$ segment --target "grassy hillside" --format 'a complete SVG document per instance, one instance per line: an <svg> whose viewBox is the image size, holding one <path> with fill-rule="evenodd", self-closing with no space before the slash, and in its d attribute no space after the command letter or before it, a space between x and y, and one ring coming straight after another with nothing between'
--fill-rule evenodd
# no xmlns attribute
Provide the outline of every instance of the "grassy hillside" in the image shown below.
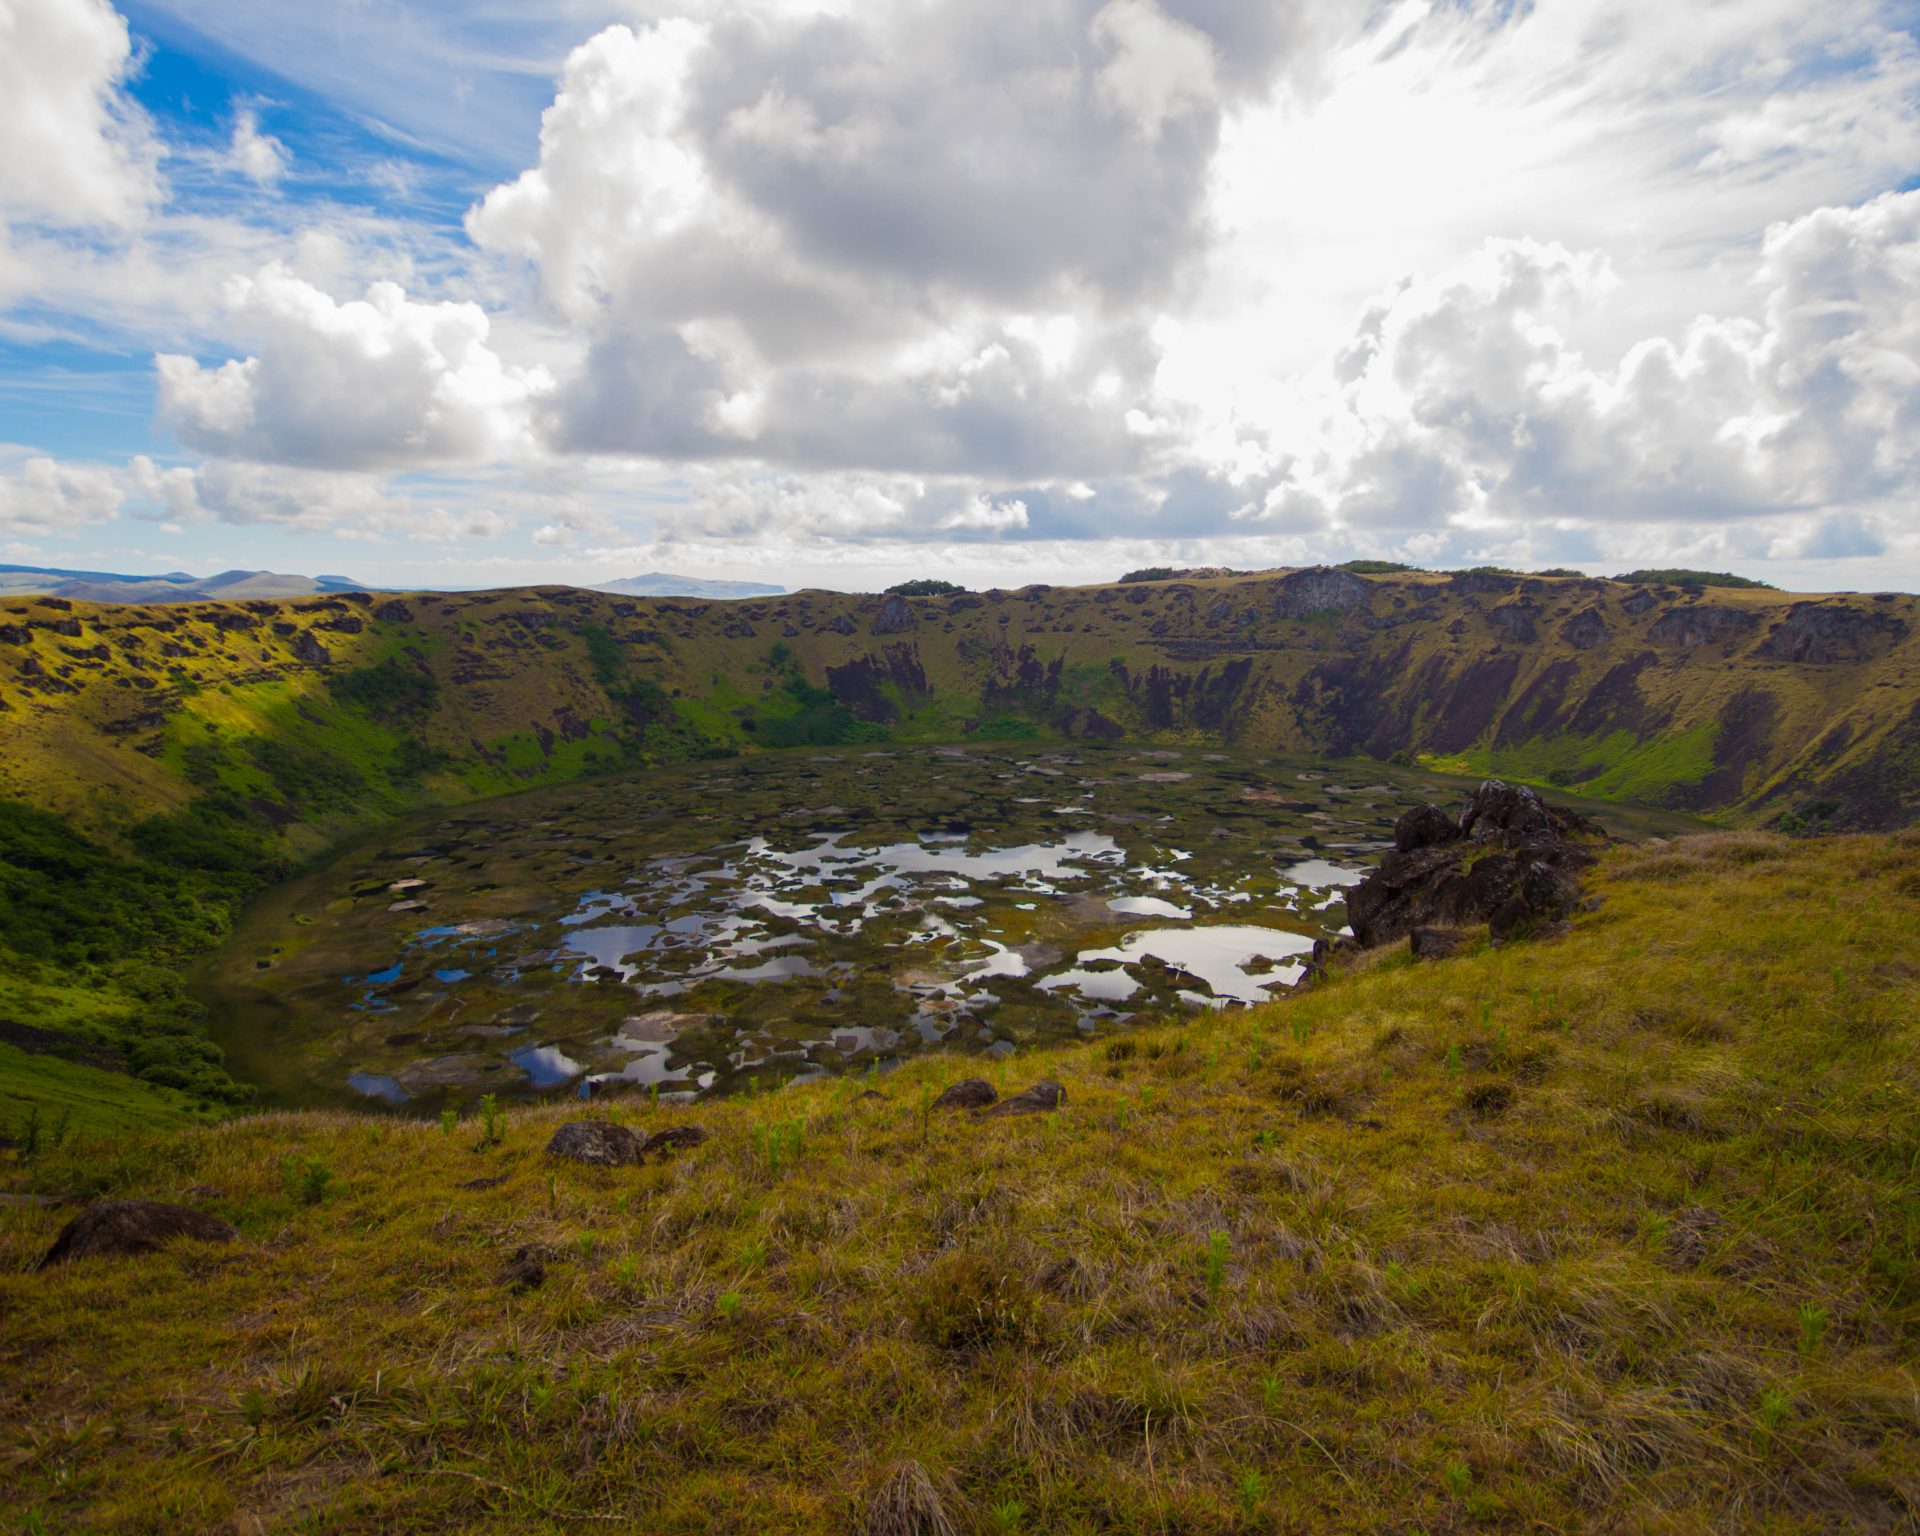
<svg viewBox="0 0 1920 1536"><path fill-rule="evenodd" d="M883 1531L1878 1531L1909 1528L1920 1504L1919 1193L1920 837L1797 840L1734 832L1608 854L1572 934L1417 966L1399 952L1258 1013L1199 1018L996 1067L1008 1089L1051 1076L1068 1094L1053 1114L985 1122L925 1109L938 1084L978 1064L933 1057L877 1083L835 1082L684 1110L631 1101L599 1109L643 1130L698 1120L711 1139L674 1160L613 1172L551 1162L541 1148L577 1104L513 1115L490 1145L480 1125L292 1114L46 1152L12 1175L48 1196L110 1192L190 1201L235 1222L241 1242L31 1271L68 1211L0 1205L0 1427L9 1522L27 1530ZM544 1256L544 1284L516 1289L502 1273L529 1249Z"/></svg>

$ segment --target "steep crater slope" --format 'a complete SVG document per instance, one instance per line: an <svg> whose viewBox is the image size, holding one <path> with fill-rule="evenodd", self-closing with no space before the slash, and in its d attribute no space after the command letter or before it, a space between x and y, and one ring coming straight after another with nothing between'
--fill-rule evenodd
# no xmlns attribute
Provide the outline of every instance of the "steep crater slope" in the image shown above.
<svg viewBox="0 0 1920 1536"><path fill-rule="evenodd" d="M135 607L20 600L0 607L0 792L116 838L154 817L221 815L276 827L278 849L302 856L397 811L618 769L772 747L861 741L1045 736L1224 744L1334 756L1363 754L1567 787L1598 797L1795 826L1887 828L1913 819L1920 769L1920 602L1898 594L1831 597L1473 572L1375 577L1318 568L1266 575L909 598L806 593L740 602L628 599L564 588Z"/></svg>

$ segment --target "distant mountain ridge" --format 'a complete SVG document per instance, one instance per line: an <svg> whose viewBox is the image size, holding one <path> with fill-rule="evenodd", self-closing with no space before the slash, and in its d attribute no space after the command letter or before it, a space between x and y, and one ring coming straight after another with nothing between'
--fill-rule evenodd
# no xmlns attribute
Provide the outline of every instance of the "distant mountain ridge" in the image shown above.
<svg viewBox="0 0 1920 1536"><path fill-rule="evenodd" d="M0 564L0 596L38 594L85 601L125 603L156 603L296 597L369 590L364 584L339 574L314 576L234 569L203 578L181 571L149 575Z"/></svg>
<svg viewBox="0 0 1920 1536"><path fill-rule="evenodd" d="M637 597L691 597L712 600L729 600L787 595L784 586L752 582L699 578L660 572L650 572L634 577L590 585L588 589L614 595Z"/></svg>

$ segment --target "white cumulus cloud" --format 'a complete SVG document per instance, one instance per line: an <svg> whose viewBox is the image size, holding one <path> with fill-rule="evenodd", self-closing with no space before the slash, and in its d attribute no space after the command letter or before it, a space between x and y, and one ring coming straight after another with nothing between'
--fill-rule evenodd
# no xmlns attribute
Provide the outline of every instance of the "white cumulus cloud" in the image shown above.
<svg viewBox="0 0 1920 1536"><path fill-rule="evenodd" d="M178 353L158 356L161 416L187 446L219 456L327 468L475 464L513 458L527 452L531 401L550 386L544 369L509 366L489 347L490 319L477 303L411 301L397 283L375 282L364 298L341 302L277 263L228 285L228 309L259 347L257 354L209 367Z"/></svg>

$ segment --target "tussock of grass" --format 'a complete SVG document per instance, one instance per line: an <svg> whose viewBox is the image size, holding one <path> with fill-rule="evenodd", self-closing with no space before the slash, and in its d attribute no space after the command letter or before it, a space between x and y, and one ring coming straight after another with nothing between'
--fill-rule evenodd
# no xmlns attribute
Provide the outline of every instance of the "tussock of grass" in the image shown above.
<svg viewBox="0 0 1920 1536"><path fill-rule="evenodd" d="M575 1103L509 1114L496 1146L477 1125L282 1113L47 1155L29 1173L40 1190L188 1199L235 1222L244 1242L29 1272L67 1212L0 1206L0 1423L7 1515L52 1530L565 1531L602 1523L653 1532L736 1531L1887 1531L1911 1524L1920 1495L1920 1178L1920 965L1920 839L1797 841L1732 835L1610 855L1591 883L1603 902L1562 939L1369 968L1260 1013L1183 1019L1115 1044L1015 1058L1003 1088L1051 1076L1069 1095L1056 1113L989 1122L921 1111L922 1097L973 1064L920 1059L865 1099L856 1080L689 1108L595 1107L646 1130L698 1120L709 1141L639 1170L550 1165L541 1148ZM543 1255L544 1284L516 1290L502 1270L522 1250ZM773 1128L799 1124L789 1156L764 1155Z"/></svg>

